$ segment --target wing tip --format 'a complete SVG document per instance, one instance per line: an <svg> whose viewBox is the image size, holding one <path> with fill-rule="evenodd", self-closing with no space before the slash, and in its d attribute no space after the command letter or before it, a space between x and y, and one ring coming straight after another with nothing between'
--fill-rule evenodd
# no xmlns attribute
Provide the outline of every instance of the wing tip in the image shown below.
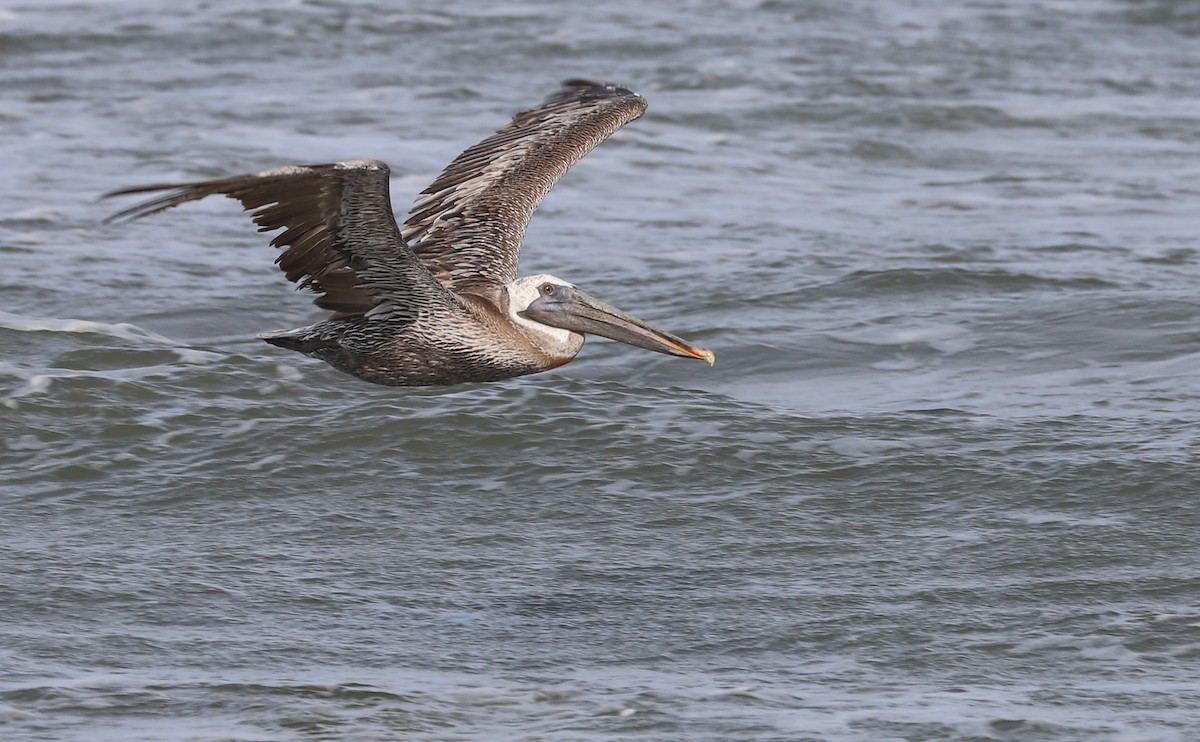
<svg viewBox="0 0 1200 742"><path fill-rule="evenodd" d="M284 166L244 175L212 180L181 183L162 183L121 188L106 192L97 197L97 201L102 201L110 198L149 193L160 192L160 196L134 205L100 220L102 225L118 225L128 223L183 203L218 193L233 197L231 190L240 185L250 185L255 181L261 181L316 174L331 171L355 171L380 173L385 179L390 177L390 168L387 163L376 159L358 159L332 163Z"/></svg>
<svg viewBox="0 0 1200 742"><path fill-rule="evenodd" d="M643 97L625 85L582 78L571 78L561 82L559 91L547 98L546 103L564 102L570 100L591 100L603 98L614 98L629 97L641 99Z"/></svg>
<svg viewBox="0 0 1200 742"><path fill-rule="evenodd" d="M104 226L123 225L169 208L186 199L188 189L187 184L159 184L118 189L101 194L96 200L99 201L111 198L160 191L170 191L158 197L137 203L103 218L99 223Z"/></svg>

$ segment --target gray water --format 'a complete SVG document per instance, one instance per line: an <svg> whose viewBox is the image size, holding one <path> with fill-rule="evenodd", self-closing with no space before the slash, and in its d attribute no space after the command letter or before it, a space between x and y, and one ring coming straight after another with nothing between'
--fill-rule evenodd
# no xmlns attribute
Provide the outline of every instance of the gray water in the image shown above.
<svg viewBox="0 0 1200 742"><path fill-rule="evenodd" d="M1189 1L866 2L514 3L253 0L0 2L0 739L11 740L1027 740L1187 741L1200 739L1200 432L1200 237L1200 11ZM323 316L272 268L273 252L231 201L191 205L116 229L98 223L121 204L94 200L117 186L241 173L280 165L370 157L390 162L398 213L456 155L572 76L624 82L648 98L651 110L576 166L534 216L521 268L554 273L717 352L716 367L595 339L565 368L503 383L423 391L375 387L254 339L254 333L303 325Z"/></svg>

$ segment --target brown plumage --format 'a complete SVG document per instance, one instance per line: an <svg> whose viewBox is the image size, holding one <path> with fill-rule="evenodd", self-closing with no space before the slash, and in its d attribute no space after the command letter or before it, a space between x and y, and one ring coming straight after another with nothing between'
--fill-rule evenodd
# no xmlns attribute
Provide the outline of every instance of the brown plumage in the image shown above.
<svg viewBox="0 0 1200 742"><path fill-rule="evenodd" d="M571 360L583 345L583 332L599 334L660 352L712 360L712 354L601 303L570 284L550 276L516 277L521 240L533 211L557 180L586 153L646 109L644 98L623 87L574 79L536 108L517 114L509 125L459 155L419 197L402 229L397 225L390 202L388 165L372 160L289 167L204 182L142 186L110 192L104 197L159 191L167 193L112 215L105 222L126 222L217 193L239 200L261 231L282 230L270 243L283 249L276 261L289 280L318 294L315 304L334 313L326 320L307 327L261 335L265 341L325 360L335 367L375 383L408 386L497 380L553 368Z"/></svg>

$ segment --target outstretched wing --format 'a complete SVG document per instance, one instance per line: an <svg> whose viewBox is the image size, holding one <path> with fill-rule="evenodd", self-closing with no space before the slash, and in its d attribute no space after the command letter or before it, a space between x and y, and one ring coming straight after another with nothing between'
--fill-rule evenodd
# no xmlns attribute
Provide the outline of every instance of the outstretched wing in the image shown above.
<svg viewBox="0 0 1200 742"><path fill-rule="evenodd" d="M410 313L417 306L431 302L458 303L431 275L403 243L392 209L389 193L389 168L385 163L369 159L330 164L286 167L240 176L201 182L142 186L109 192L104 197L161 191L168 192L107 217L106 223L124 223L188 202L219 194L239 200L262 232L282 229L270 245L285 248L275 261L290 281L321 294L313 303L335 312L334 318L390 312Z"/></svg>
<svg viewBox="0 0 1200 742"><path fill-rule="evenodd" d="M517 114L509 125L460 154L416 200L401 233L415 254L441 283L458 292L473 286L489 287L515 280L521 240L534 210L556 181L593 148L625 124L641 116L647 107L643 98L627 88L582 80L569 80L539 107Z"/></svg>

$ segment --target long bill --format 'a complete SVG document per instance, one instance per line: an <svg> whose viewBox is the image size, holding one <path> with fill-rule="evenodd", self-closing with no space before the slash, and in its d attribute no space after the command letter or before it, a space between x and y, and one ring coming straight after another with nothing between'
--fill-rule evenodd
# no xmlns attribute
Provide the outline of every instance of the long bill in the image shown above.
<svg viewBox="0 0 1200 742"><path fill-rule="evenodd" d="M704 349L620 310L575 287L570 287L565 297L556 297L552 302L536 301L522 314L539 322L575 332L597 335L656 352L705 360L711 365L716 361L712 350Z"/></svg>

